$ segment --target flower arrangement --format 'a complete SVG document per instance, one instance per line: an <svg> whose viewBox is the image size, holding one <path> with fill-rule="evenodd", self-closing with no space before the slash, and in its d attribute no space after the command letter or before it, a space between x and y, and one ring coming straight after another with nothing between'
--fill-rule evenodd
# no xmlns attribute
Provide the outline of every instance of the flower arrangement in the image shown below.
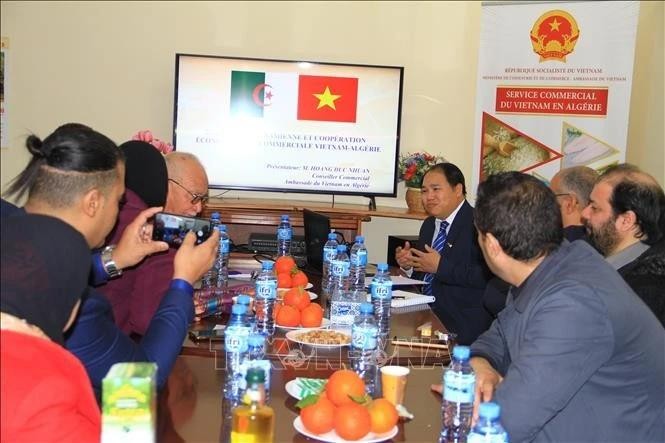
<svg viewBox="0 0 665 443"><path fill-rule="evenodd" d="M136 140L146 142L153 145L154 147L164 155L168 154L174 150L173 144L155 138L150 130L143 130L135 134L132 138L132 140Z"/></svg>
<svg viewBox="0 0 665 443"><path fill-rule="evenodd" d="M429 168L437 164L445 161L444 157L430 154L426 152L417 152L404 155L400 154L398 171L400 181L404 181L407 187L414 188L420 188L423 177Z"/></svg>

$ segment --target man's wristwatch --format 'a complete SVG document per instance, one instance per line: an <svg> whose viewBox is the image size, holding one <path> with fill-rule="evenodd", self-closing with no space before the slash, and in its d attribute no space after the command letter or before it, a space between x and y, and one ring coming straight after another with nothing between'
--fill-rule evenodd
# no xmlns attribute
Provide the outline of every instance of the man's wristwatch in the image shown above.
<svg viewBox="0 0 665 443"><path fill-rule="evenodd" d="M101 258L102 264L110 279L122 275L122 270L118 268L112 257L112 253L116 247L115 245L111 245L104 248L101 252Z"/></svg>

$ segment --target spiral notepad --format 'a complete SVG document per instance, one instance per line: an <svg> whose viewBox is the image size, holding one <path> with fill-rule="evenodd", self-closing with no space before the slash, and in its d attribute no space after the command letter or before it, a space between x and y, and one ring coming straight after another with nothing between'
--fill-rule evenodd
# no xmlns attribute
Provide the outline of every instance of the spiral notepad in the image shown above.
<svg viewBox="0 0 665 443"><path fill-rule="evenodd" d="M391 308L399 308L417 305L426 305L435 301L435 298L432 296L398 290L394 290L392 294L393 298L391 301Z"/></svg>

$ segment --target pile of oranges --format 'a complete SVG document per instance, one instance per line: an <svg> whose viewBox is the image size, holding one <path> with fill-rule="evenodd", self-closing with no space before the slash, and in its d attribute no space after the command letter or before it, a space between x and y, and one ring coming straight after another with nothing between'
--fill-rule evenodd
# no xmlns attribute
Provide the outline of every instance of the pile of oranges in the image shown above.
<svg viewBox="0 0 665 443"><path fill-rule="evenodd" d="M287 327L299 327L316 328L321 326L323 317L323 310L319 304L311 303L308 291L304 290L309 280L305 273L299 270L294 260L291 256L282 256L277 259L275 265L278 283L278 292L285 292L281 303L277 303L274 312L276 325Z"/></svg>
<svg viewBox="0 0 665 443"><path fill-rule="evenodd" d="M326 384L325 389L318 395L318 399L313 399L300 410L300 418L304 427L310 432L317 434L324 434L333 430L343 439L352 441L361 439L371 432L382 434L391 430L398 422L398 414L394 405L384 398L372 400L368 399L365 393L365 383L354 371L343 369L333 373Z"/></svg>

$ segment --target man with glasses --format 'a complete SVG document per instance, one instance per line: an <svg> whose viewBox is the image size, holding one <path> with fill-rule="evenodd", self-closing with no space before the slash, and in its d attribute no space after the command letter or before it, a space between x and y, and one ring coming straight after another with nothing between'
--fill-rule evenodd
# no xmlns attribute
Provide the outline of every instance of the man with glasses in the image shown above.
<svg viewBox="0 0 665 443"><path fill-rule="evenodd" d="M208 199L208 179L204 169L197 157L188 153L174 152L166 155L166 161L168 173L168 187L167 198L164 210L166 212L193 217L197 216L202 210Z"/></svg>
<svg viewBox="0 0 665 443"><path fill-rule="evenodd" d="M562 169L553 177L550 184L550 188L555 194L560 208L564 230L564 237L570 241L581 239L588 241L588 237L581 217L582 211L589 203L589 196L598 177L596 171L586 166L578 166Z"/></svg>

